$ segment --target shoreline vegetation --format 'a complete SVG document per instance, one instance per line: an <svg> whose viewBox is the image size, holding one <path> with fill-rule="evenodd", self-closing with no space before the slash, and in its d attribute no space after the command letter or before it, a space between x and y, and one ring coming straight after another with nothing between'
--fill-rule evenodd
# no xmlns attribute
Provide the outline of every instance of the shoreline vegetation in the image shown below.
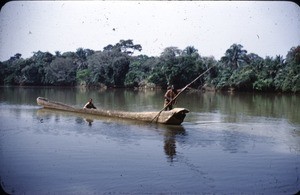
<svg viewBox="0 0 300 195"><path fill-rule="evenodd" d="M205 57L200 55L197 49L192 46L188 46L182 50L175 47L168 47L164 49L160 56L156 57L144 55L133 55L137 51L141 51L143 47L139 44L134 44L132 39L121 40L114 45L108 45L101 51L96 51L88 49L78 48L76 52L68 52L62 53L58 51L53 54L41 51L33 52L33 56L24 60L19 52L9 59L0 63L0 86L61 86L91 88L99 89L114 88L149 89L165 89L169 85L173 85L177 88L182 88L209 68L211 68L209 72L191 85L192 90L215 91L231 91L293 93L300 93L300 45L292 48L288 51L286 56L267 57L263 58L253 53L248 54L241 44L233 44L225 51L224 56L219 60L215 60L214 56Z"/></svg>

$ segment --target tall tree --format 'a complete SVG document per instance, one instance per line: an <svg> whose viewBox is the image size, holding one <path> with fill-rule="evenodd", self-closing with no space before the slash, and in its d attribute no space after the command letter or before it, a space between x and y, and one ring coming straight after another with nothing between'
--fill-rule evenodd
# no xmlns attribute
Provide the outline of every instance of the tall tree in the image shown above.
<svg viewBox="0 0 300 195"><path fill-rule="evenodd" d="M83 60L86 60L86 51L82 48L78 48L76 52L76 53L78 57L79 58Z"/></svg>
<svg viewBox="0 0 300 195"><path fill-rule="evenodd" d="M129 66L130 62L128 58L125 56L119 56L121 57L114 58L112 62L113 72L113 77L114 85L117 87L122 87L124 86L124 82L127 74L129 70Z"/></svg>
<svg viewBox="0 0 300 195"><path fill-rule="evenodd" d="M139 44L134 44L132 39L127 39L129 40L120 40L119 43L114 44L116 45L112 45L110 44L103 48L104 51L121 52L125 53L126 54L131 55L136 51L140 51L142 50L142 46Z"/></svg>
<svg viewBox="0 0 300 195"><path fill-rule="evenodd" d="M221 58L221 62L222 62L226 65L233 68L234 69L238 68L241 64L241 63L246 62L248 63L249 61L247 58L247 51L242 49L243 47L242 45L238 44L232 44L229 49L226 50L225 54L226 55Z"/></svg>
<svg viewBox="0 0 300 195"><path fill-rule="evenodd" d="M280 69L277 73L274 79L275 81L275 85L277 90L286 91L290 91L295 93L300 91L300 46L296 46L298 47L292 47L288 53L286 57L286 61L283 68Z"/></svg>
<svg viewBox="0 0 300 195"><path fill-rule="evenodd" d="M10 60L16 60L21 58L22 54L18 53L17 52L14 56L10 57Z"/></svg>
<svg viewBox="0 0 300 195"><path fill-rule="evenodd" d="M71 86L75 85L76 81L76 68L73 63L73 61L71 58L67 58L59 57L60 58L56 58L46 67L45 68L45 82L50 85L70 86Z"/></svg>
<svg viewBox="0 0 300 195"><path fill-rule="evenodd" d="M182 53L184 55L190 55L188 56L194 55L198 55L199 57L198 51L195 47L194 49L194 46L189 46L185 48Z"/></svg>

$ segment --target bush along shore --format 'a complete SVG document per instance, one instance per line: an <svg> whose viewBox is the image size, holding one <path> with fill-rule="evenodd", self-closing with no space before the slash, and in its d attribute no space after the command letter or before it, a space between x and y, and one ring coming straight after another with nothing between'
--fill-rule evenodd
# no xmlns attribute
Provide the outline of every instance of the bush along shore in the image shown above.
<svg viewBox="0 0 300 195"><path fill-rule="evenodd" d="M164 49L160 55L156 57L144 55L135 55L135 52L143 50L141 44L134 44L132 39L127 40L121 40L114 45L109 45L98 51L88 49L78 48L76 52L68 52L62 53L58 51L53 54L41 51L33 52L33 56L24 60L19 52L7 60L0 63L0 86L74 86L105 88L148 88L152 89L161 88L165 89L169 85L174 85L178 88L183 87L209 68L212 68L205 75L190 86L195 89L203 89L209 91L227 90L234 91L284 92L289 93L300 93L300 46L292 47L287 53L285 57L279 55L274 57L268 57L263 58L253 53L249 53L239 44L233 44L225 51L224 56L219 60L215 60L214 56L204 57L199 54L197 49L192 46L188 46L182 50L175 47L168 47Z"/></svg>

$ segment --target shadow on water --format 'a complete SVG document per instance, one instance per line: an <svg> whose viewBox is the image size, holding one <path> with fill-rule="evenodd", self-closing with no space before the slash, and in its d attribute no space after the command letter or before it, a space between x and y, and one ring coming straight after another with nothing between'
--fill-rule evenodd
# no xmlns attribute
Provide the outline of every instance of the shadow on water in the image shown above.
<svg viewBox="0 0 300 195"><path fill-rule="evenodd" d="M164 151L168 159L168 161L172 163L173 162L175 157L176 157L176 144L178 141L183 139L183 137L187 136L187 133L184 127L180 125L167 125L155 124L157 129L158 128L163 129L164 143Z"/></svg>
<svg viewBox="0 0 300 195"><path fill-rule="evenodd" d="M138 121L135 120L115 118L102 116L93 115L80 113L73 113L62 111L51 109L42 108L37 110L37 115L41 123L54 117L54 119L56 122L60 121L61 116L66 117L72 116L75 117L75 123L82 125L86 123L90 127L92 127L94 122L99 121L103 123L108 124L124 125L124 130L128 126L143 127L143 129L147 129L153 132L153 130L164 137L164 151L167 157L169 162L173 162L176 155L176 145L177 139L181 140L187 135L186 131L184 127L180 125L168 125ZM91 132L94 134L103 134L101 130ZM109 136L120 136L114 134L114 132L110 132Z"/></svg>

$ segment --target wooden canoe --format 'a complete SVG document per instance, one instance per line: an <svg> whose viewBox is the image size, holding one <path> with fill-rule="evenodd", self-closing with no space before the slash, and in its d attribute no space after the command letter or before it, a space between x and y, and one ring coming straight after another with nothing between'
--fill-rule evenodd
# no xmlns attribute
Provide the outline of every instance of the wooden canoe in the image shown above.
<svg viewBox="0 0 300 195"><path fill-rule="evenodd" d="M134 112L118 111L114 111L99 109L94 109L76 108L72 106L62 103L48 100L47 98L39 97L37 99L37 104L46 108L79 113L89 114L101 116L112 117L127 119L129 119L150 122L157 116L158 112ZM183 121L186 115L189 111L187 109L183 108L175 108L169 111L162 111L159 115L153 122L164 124L176 125L180 125Z"/></svg>

